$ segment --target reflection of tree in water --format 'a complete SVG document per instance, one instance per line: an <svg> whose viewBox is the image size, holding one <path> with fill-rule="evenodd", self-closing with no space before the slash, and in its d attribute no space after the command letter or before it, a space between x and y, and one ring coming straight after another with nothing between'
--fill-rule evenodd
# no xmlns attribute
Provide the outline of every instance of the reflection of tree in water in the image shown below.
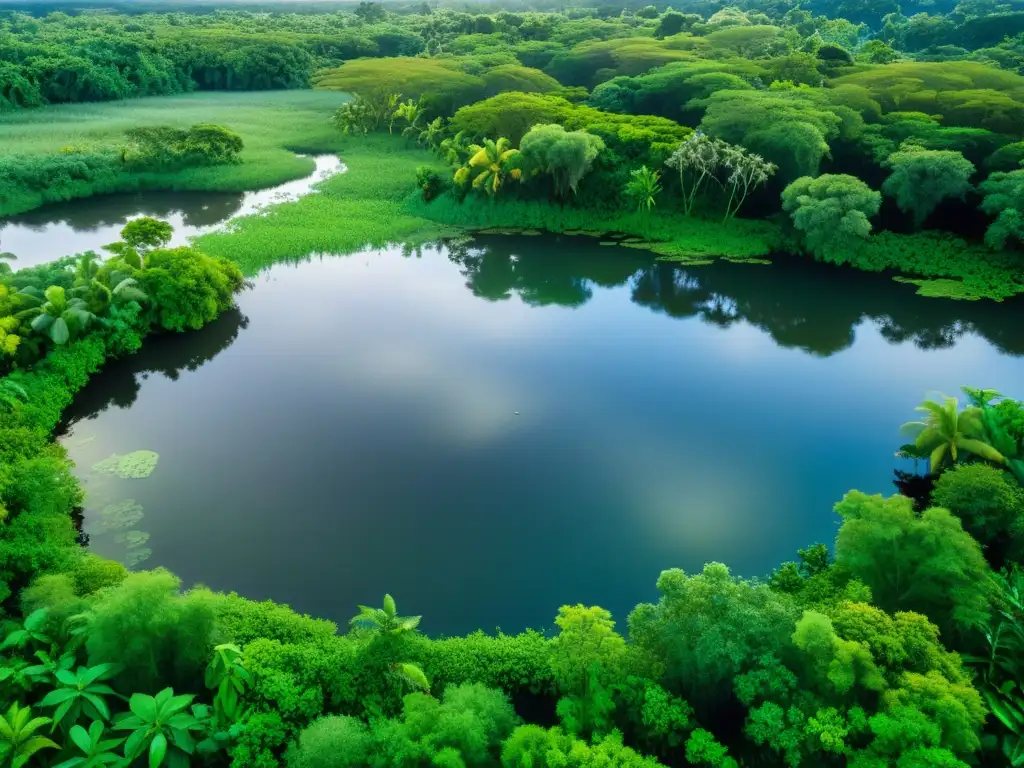
<svg viewBox="0 0 1024 768"><path fill-rule="evenodd" d="M105 195L46 206L6 219L12 225L20 225L34 231L41 231L55 224L64 224L79 232L95 231L102 228L123 225L131 218L146 216L165 219L179 213L187 227L201 228L216 225L232 217L241 209L244 197L243 193L154 192L150 193Z"/></svg>
<svg viewBox="0 0 1024 768"><path fill-rule="evenodd" d="M580 306L592 297L592 285L612 287L630 283L633 302L676 318L696 317L724 328L742 320L765 331L781 346L798 348L825 357L852 346L857 325L866 320L874 322L883 337L893 343L911 342L923 349L953 347L966 333L976 333L1007 354L1024 355L1024 332L1008 319L1024 304L1021 299L1004 302L957 302L915 296L913 286L897 283L884 276L794 259L780 259L770 266L721 263L689 268L653 260L641 251L602 247L582 238L480 237L474 247L451 247L449 257L460 266L474 295L493 300L507 299L514 293L530 305Z"/></svg>
<svg viewBox="0 0 1024 768"><path fill-rule="evenodd" d="M631 252L623 253L621 249L608 250L578 239L527 237L489 237L483 240L484 248L454 245L449 248L449 258L460 266L468 287L475 295L492 301L509 299L513 293L530 306L557 305L571 307L581 306L593 297L592 284L608 287L624 284L647 259L637 257Z"/></svg>
<svg viewBox="0 0 1024 768"><path fill-rule="evenodd" d="M65 412L62 424L58 429L58 435L65 434L68 428L82 420L95 418L110 407L128 408L135 402L141 387L141 380L147 379L150 373L159 373L173 380L178 378L182 370L194 371L211 360L233 343L241 330L248 326L248 319L236 308L231 308L201 330L184 333L167 333L149 337L138 354L107 364L102 372L77 394L73 402Z"/></svg>

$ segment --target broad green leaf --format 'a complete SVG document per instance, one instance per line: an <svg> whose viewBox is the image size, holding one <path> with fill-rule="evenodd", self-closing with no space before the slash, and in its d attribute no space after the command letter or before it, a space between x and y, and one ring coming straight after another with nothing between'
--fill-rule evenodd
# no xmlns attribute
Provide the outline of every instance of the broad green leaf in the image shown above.
<svg viewBox="0 0 1024 768"><path fill-rule="evenodd" d="M91 751L92 745L92 739L83 727L79 725L74 725L70 730L69 737L75 744L80 749L87 754Z"/></svg>
<svg viewBox="0 0 1024 768"><path fill-rule="evenodd" d="M149 723L155 721L156 717L157 707L154 697L145 694L137 693L132 695L129 701L129 709L145 723Z"/></svg>
<svg viewBox="0 0 1024 768"><path fill-rule="evenodd" d="M59 317L54 320L50 330L50 336L56 345L63 345L67 343L70 338L70 332L67 324L63 317Z"/></svg>
<svg viewBox="0 0 1024 768"><path fill-rule="evenodd" d="M39 705L44 707L55 706L68 700L77 697L78 693L76 690L61 688L50 692L40 701Z"/></svg>
<svg viewBox="0 0 1024 768"><path fill-rule="evenodd" d="M149 754L149 768L159 768L163 762L167 751L168 745L167 740L163 733L158 733L153 739L150 745Z"/></svg>

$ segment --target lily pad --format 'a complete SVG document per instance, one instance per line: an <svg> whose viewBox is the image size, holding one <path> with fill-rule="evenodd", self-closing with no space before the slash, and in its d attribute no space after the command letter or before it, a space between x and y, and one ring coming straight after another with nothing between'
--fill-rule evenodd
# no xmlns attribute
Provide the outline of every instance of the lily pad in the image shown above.
<svg viewBox="0 0 1024 768"><path fill-rule="evenodd" d="M136 530L130 530L116 535L115 540L118 543L123 544L129 549L133 549L143 546L149 539L151 535L147 532Z"/></svg>
<svg viewBox="0 0 1024 768"><path fill-rule="evenodd" d="M87 527L90 533L101 534L121 530L130 529L144 517L144 508L133 499L127 499L104 507L96 518L89 521Z"/></svg>
<svg viewBox="0 0 1024 768"><path fill-rule="evenodd" d="M128 551L124 559L124 565L129 569L138 565L148 559L152 556L152 550L148 548L137 548Z"/></svg>
<svg viewBox="0 0 1024 768"><path fill-rule="evenodd" d="M123 479L142 479L148 477L154 470L160 457L156 452L145 450L140 450L122 455L114 454L92 466L92 471L104 474L111 474Z"/></svg>

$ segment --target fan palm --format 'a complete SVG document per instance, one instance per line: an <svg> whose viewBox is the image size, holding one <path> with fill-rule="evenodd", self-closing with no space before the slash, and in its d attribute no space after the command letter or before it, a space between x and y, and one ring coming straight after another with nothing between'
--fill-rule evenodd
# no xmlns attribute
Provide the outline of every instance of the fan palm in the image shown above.
<svg viewBox="0 0 1024 768"><path fill-rule="evenodd" d="M50 286L44 293L46 301L40 309L40 313L32 321L31 326L34 331L47 335L56 345L64 345L71 339L72 335L88 326L96 316L88 310L85 300L78 298L67 299L64 288L58 286Z"/></svg>
<svg viewBox="0 0 1024 768"><path fill-rule="evenodd" d="M489 195L494 195L499 191L507 178L521 179L521 170L516 166L520 155L519 150L512 148L511 141L503 137L496 140L485 139L483 145L472 145L470 149L471 155L467 164L455 174L456 182L463 185L472 177L472 188L485 191Z"/></svg>
<svg viewBox="0 0 1024 768"><path fill-rule="evenodd" d="M985 441L985 431L980 407L970 406L959 412L957 398L942 396L941 401L928 399L915 409L925 414L924 420L903 424L900 431L914 438L914 446L929 455L931 473L937 473L947 464L957 462L962 451L995 463L1004 464L1006 460L1002 453Z"/></svg>
<svg viewBox="0 0 1024 768"><path fill-rule="evenodd" d="M395 600L390 594L385 594L382 608L374 608L358 605L360 613L350 620L350 624L368 629L379 634L399 634L413 630L419 625L422 616L404 617L398 616Z"/></svg>

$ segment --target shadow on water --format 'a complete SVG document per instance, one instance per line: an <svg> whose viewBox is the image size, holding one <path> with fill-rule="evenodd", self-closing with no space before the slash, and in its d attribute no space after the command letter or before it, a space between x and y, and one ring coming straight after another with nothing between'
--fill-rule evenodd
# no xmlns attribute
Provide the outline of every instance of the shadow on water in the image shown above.
<svg viewBox="0 0 1024 768"><path fill-rule="evenodd" d="M739 265L723 262L693 267L653 261L644 252L599 246L596 242L576 237L537 238L481 235L473 243L450 247L449 258L459 265L473 294L493 302L517 296L527 305L581 307L593 297L593 288L629 285L634 303L675 318L696 318L724 328L743 321L766 332L780 346L800 349L817 356L828 356L849 348L854 342L855 327L866 320L875 324L882 336L894 344L909 341L921 349L951 348L967 333L976 333L1006 354L1024 355L1024 329L1006 320L1024 307L1021 296L1001 303L940 300L916 296L914 286L897 283L882 275L841 268L794 257L777 259L773 265Z"/></svg>
<svg viewBox="0 0 1024 768"><path fill-rule="evenodd" d="M65 410L62 421L57 430L57 437L65 436L73 426L84 420L94 419L112 407L127 409L135 403L143 383L152 373L160 374L171 380L177 380L183 371L195 371L229 347L248 324L248 320L238 308L232 308L199 331L184 333L170 333L150 336L137 354L108 363L101 373L77 394L72 404Z"/></svg>

